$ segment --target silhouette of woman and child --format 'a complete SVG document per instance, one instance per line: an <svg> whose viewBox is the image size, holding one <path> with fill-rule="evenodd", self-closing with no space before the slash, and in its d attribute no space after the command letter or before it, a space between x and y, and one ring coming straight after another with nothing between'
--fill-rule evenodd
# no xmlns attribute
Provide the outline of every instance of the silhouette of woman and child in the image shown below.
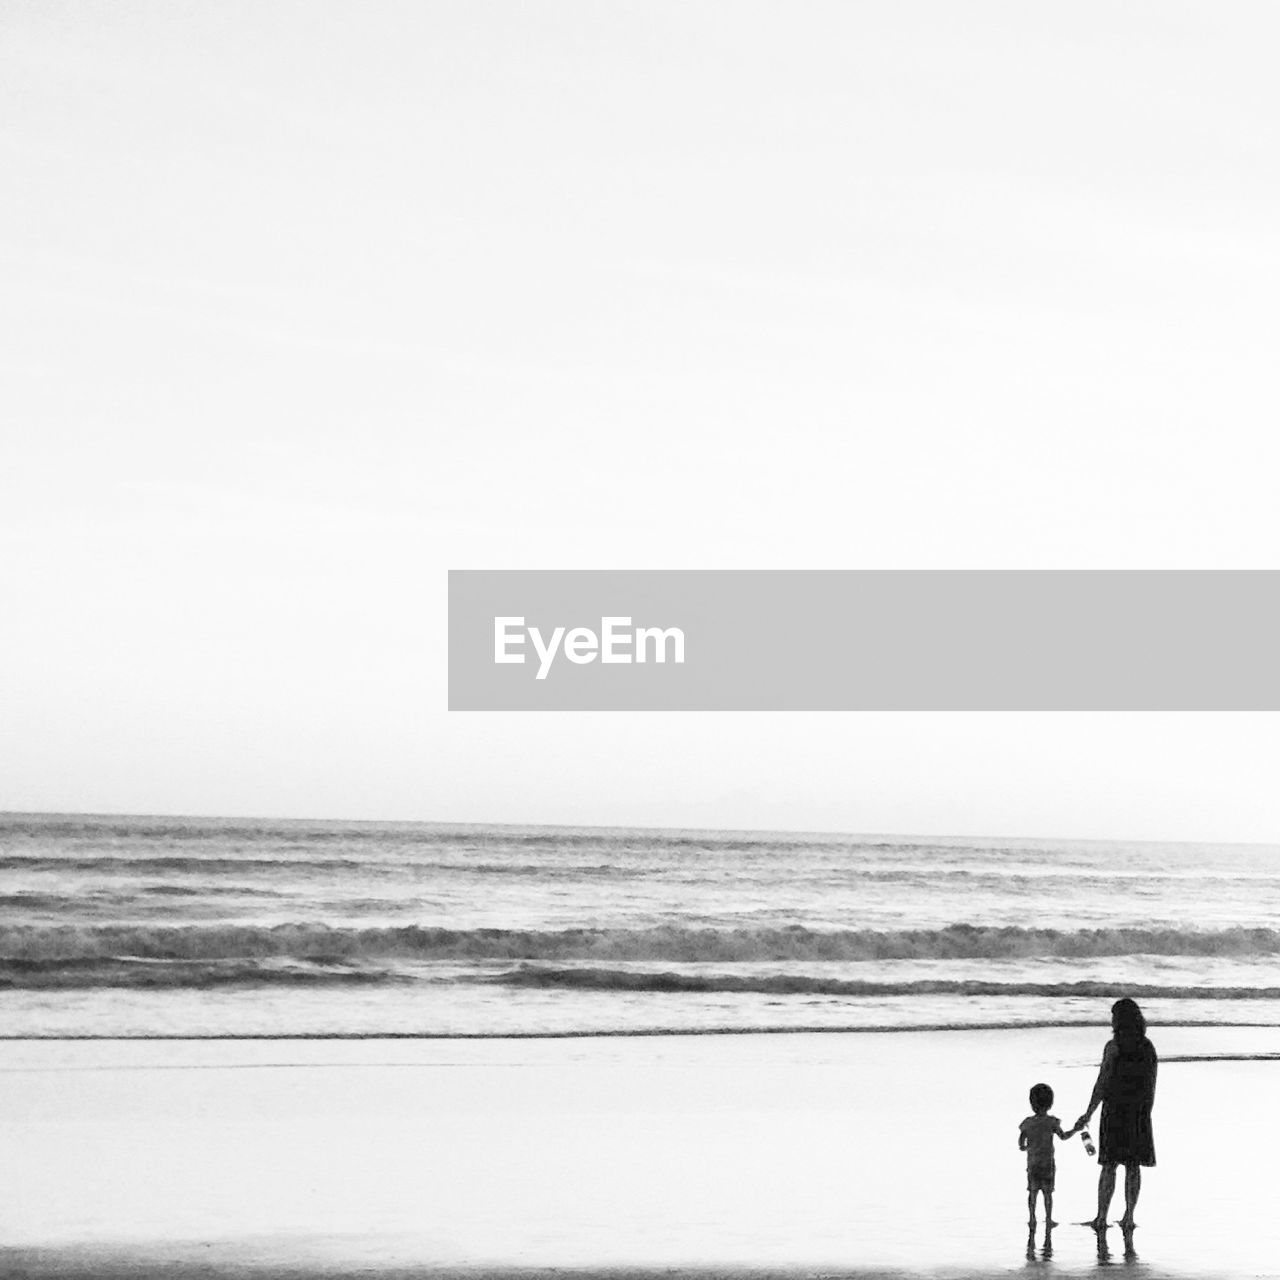
<svg viewBox="0 0 1280 1280"><path fill-rule="evenodd" d="M1035 1232L1037 1196L1043 1197L1047 1236L1054 1225L1052 1212L1055 1171L1054 1138L1066 1139L1085 1129L1098 1105L1102 1107L1098 1147L1100 1169L1096 1217L1086 1224L1102 1235L1115 1188L1117 1166L1125 1166L1125 1212L1119 1223L1129 1248L1134 1225L1134 1214L1141 1187L1141 1168L1155 1164L1152 1118L1158 1059L1146 1032L1146 1022L1136 1002L1124 997L1111 1006L1112 1039L1105 1045L1098 1075L1087 1108L1070 1130L1064 1131L1058 1118L1048 1113L1055 1095L1047 1084L1037 1084L1029 1091L1033 1114L1021 1122L1018 1146L1027 1153L1027 1182L1030 1231Z"/></svg>

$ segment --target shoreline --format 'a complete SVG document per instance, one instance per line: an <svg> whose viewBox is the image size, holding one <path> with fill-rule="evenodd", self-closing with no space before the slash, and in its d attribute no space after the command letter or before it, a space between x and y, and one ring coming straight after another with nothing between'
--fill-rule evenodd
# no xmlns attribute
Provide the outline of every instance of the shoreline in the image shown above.
<svg viewBox="0 0 1280 1280"><path fill-rule="evenodd" d="M94 1033L49 1034L0 1034L0 1043L127 1042L383 1041L444 1042L453 1041L519 1041L819 1035L872 1035L1004 1031L1091 1030L1110 1035L1109 1021L1058 1020L898 1024L765 1026L681 1027L572 1030L476 1032L336 1032L158 1033L136 1034ZM1239 1029L1280 1031L1280 1022L1234 1021L1185 1021L1162 1019L1153 1029L1189 1030Z"/></svg>

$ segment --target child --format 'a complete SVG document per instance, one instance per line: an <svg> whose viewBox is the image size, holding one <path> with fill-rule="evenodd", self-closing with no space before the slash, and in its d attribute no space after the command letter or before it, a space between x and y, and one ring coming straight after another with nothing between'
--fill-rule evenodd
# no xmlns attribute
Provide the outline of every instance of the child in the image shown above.
<svg viewBox="0 0 1280 1280"><path fill-rule="evenodd" d="M1043 1195L1047 1229L1057 1225L1052 1219L1052 1207L1056 1167L1053 1142L1054 1136L1064 1140L1075 1133L1076 1128L1064 1133L1058 1118L1047 1113L1055 1100L1053 1091L1047 1084L1038 1083L1030 1089L1029 1098L1034 1114L1022 1120L1019 1131L1019 1149L1027 1151L1027 1175L1029 1226L1034 1231L1036 1224L1036 1198L1038 1193Z"/></svg>

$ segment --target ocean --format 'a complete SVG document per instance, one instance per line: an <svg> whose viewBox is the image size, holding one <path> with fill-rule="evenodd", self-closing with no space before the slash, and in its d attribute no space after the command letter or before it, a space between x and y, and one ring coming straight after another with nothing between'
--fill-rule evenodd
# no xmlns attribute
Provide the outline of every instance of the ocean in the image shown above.
<svg viewBox="0 0 1280 1280"><path fill-rule="evenodd" d="M717 831L565 828L453 824L11 814L0 816L0 998L7 1037L445 1037L1052 1026L1105 1023L1107 1003L1123 993L1137 997L1153 1024L1280 1026L1280 848Z"/></svg>

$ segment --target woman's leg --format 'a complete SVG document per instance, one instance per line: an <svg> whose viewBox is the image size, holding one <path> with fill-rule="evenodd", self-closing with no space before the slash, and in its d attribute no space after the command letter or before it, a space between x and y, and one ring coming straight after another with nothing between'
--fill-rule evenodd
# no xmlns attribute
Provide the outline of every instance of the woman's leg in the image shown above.
<svg viewBox="0 0 1280 1280"><path fill-rule="evenodd" d="M1106 1221L1114 1191L1116 1176L1116 1164L1105 1164L1101 1166L1098 1187L1098 1202L1097 1215L1092 1225L1100 1229L1106 1225Z"/></svg>
<svg viewBox="0 0 1280 1280"><path fill-rule="evenodd" d="M1121 1222L1122 1227L1132 1227L1134 1223L1134 1212L1141 1188L1141 1168L1137 1163L1126 1164L1125 1191L1125 1212Z"/></svg>

